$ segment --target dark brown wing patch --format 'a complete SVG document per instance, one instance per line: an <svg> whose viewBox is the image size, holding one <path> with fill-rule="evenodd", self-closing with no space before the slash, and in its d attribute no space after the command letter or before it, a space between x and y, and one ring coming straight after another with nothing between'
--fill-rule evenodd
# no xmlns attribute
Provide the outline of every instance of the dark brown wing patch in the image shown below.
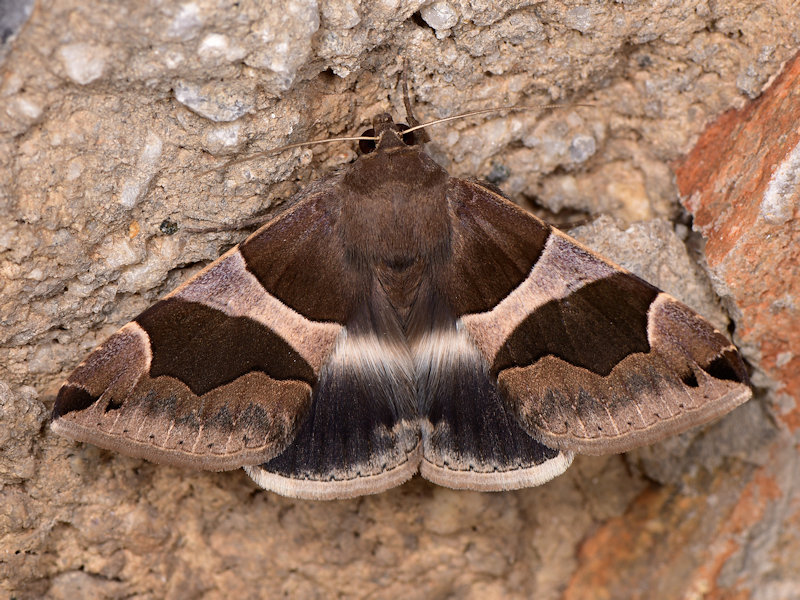
<svg viewBox="0 0 800 600"><path fill-rule="evenodd" d="M647 336L647 313L651 304L659 292L656 288L626 273L618 273L581 287L563 298L553 299L534 310L510 334L494 360L491 371L496 374L510 367L532 365L545 356L557 357L574 366L583 368L605 376L628 355L639 352L648 352L650 348Z"/></svg>
<svg viewBox="0 0 800 600"><path fill-rule="evenodd" d="M197 395L202 395L253 371L261 371L274 380L300 380L312 386L316 378L311 366L279 335L248 317L233 317L202 303L185 301L178 298L168 298L154 305L137 317L136 322L148 333L152 355L149 374L153 378L165 375L179 379Z"/></svg>
<svg viewBox="0 0 800 600"><path fill-rule="evenodd" d="M158 462L217 470L235 468L268 460L285 449L308 413L311 401L311 390L343 327L336 323L314 323L267 292L250 270L242 253L234 248L107 340L75 370L60 391L54 410L52 429L79 440ZM267 245L290 228L280 226L284 217L301 229L301 220L290 211L258 231L252 238ZM302 293L325 298L325 291L318 287ZM287 272L287 290L298 282Z"/></svg>
<svg viewBox="0 0 800 600"><path fill-rule="evenodd" d="M245 260L247 268L267 291L286 305L312 321L345 323L363 297L364 290L368 288L365 276L348 261L337 220L341 200L338 189L332 184L331 189L305 198L289 212L246 240L239 249Z"/></svg>
<svg viewBox="0 0 800 600"><path fill-rule="evenodd" d="M516 409L519 418L531 434L551 446L587 454L621 453L718 418L751 396L743 364L738 357L725 371L726 379L720 379L703 369L701 361L686 348L666 343L655 344L650 352L629 354L606 376L574 366L554 356L546 356L530 366L506 369L499 374L500 389ZM731 358L732 346L726 341L715 347L719 357ZM726 378L738 370L741 379ZM700 354L710 353L707 345Z"/></svg>
<svg viewBox="0 0 800 600"><path fill-rule="evenodd" d="M542 252L549 235L549 226L538 220L533 220L521 209L495 193L475 183L451 178L447 196L452 226L452 254L444 269L442 284L452 312L458 317L466 313L478 313L490 310L525 279Z"/></svg>

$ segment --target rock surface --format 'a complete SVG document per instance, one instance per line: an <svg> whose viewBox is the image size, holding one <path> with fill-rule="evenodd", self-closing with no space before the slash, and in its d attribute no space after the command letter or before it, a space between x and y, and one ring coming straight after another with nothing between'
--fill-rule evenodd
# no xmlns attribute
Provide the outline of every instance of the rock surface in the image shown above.
<svg viewBox="0 0 800 600"><path fill-rule="evenodd" d="M638 3L301 0L160 3L60 0L41 2L0 51L0 387L0 597L30 598L404 597L409 598L796 598L800 589L799 410L797 316L798 213L797 63L790 63L765 96L758 97L800 45L800 17L790 0ZM725 329L729 313L759 386L758 397L715 425L621 457L579 457L565 475L542 487L500 494L458 493L417 480L378 496L326 504L289 500L258 490L241 471L218 473L184 471L136 460L56 437L46 425L61 380L98 342L247 234L236 225L268 214L308 182L354 158L347 143L258 156L259 152L298 141L359 133L378 111L404 115L397 81L405 58L415 109L423 121L502 104L579 103L557 111L492 115L435 126L429 151L455 175L488 177L515 200L565 224L602 214L607 217L574 231L583 240L688 302ZM693 233L677 201L680 192L699 232ZM726 300L724 313L712 288Z"/></svg>

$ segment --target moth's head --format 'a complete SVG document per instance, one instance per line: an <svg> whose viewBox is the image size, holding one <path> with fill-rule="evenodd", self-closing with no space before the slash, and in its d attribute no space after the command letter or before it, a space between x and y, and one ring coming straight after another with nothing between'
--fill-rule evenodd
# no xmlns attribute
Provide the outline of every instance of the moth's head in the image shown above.
<svg viewBox="0 0 800 600"><path fill-rule="evenodd" d="M414 132L403 135L404 130L410 129L408 125L401 123L395 123L390 115L386 113L382 113L373 118L373 127L362 133L362 137L376 137L378 141L370 140L363 140L359 141L359 148L363 154L368 154L376 150L387 150L394 147L412 146L418 143Z"/></svg>

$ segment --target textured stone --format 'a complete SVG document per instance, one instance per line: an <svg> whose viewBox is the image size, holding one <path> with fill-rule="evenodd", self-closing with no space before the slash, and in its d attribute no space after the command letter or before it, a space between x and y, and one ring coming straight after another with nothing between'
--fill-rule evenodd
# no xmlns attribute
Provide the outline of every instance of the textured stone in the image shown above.
<svg viewBox="0 0 800 600"><path fill-rule="evenodd" d="M725 331L729 321L717 302L707 277L700 267L690 256L685 245L669 222L659 219L631 224L624 230L619 229L609 216L601 216L590 224L570 230L571 235L620 265L671 294L703 315L719 329Z"/></svg>
<svg viewBox="0 0 800 600"><path fill-rule="evenodd" d="M310 181L353 160L353 146L338 144L273 153L269 150L303 140L360 133L376 113L388 110L404 119L398 78L406 59L412 99L422 121L507 104L579 103L591 105L483 116L434 126L429 151L456 176L493 177L513 199L562 222L610 216L575 233L694 305L724 328L728 321L704 279L702 246L681 220L676 190L689 197L714 177L699 166L691 187L669 165L691 146L714 116L749 103L799 47L800 18L790 1L713 3L666 0L630 3L381 0L133 2L44 0L3 48L0 83L0 378L8 384L0 389L0 597L198 598L328 597L630 598L664 590L663 597L791 598L798 585L800 508L796 440L789 431L797 418L796 347L769 337L793 310L790 298L759 264L791 257L796 158L788 144L798 122L773 118L775 158L746 172L763 174L763 187L739 188L739 201L755 203L742 212L696 209L694 223L707 235L706 255L715 289L726 298L749 359L775 387L719 424L622 457L579 457L565 475L539 488L499 494L456 493L417 480L378 496L332 503L299 502L259 491L242 472L203 473L154 465L55 437L45 425L55 391L66 373L110 333L248 234L235 225L265 216ZM750 261L759 276L734 282L735 260ZM785 429L776 434L763 406L780 415ZM748 288L762 293L762 305L742 301ZM747 231L755 223L771 229L769 240ZM730 156L712 146L698 160ZM725 118L743 124L755 108ZM737 152L762 156L755 142Z"/></svg>
<svg viewBox="0 0 800 600"><path fill-rule="evenodd" d="M449 30L458 23L458 15L451 4L443 0L437 1L426 5L421 8L420 14L427 24L431 26L436 31L437 37L441 39L449 34Z"/></svg>
<svg viewBox="0 0 800 600"><path fill-rule="evenodd" d="M231 89L231 85L220 82L210 82L203 85L198 85L184 81L177 81L174 90L176 100L199 115L213 121L220 122L228 122L235 121L253 110L255 89L255 85L233 86L239 89Z"/></svg>

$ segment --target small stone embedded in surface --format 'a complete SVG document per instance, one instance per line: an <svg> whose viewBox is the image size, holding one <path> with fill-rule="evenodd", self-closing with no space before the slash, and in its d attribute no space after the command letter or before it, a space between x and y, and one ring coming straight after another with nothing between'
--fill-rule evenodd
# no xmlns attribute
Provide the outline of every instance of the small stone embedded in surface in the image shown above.
<svg viewBox="0 0 800 600"><path fill-rule="evenodd" d="M62 46L57 52L68 77L78 84L85 85L98 79L103 75L109 53L108 49L103 46L80 42Z"/></svg>
<svg viewBox="0 0 800 600"><path fill-rule="evenodd" d="M584 162L594 154L596 150L596 142L594 137L587 135L576 135L571 141L569 148L570 157L576 162L579 163Z"/></svg>
<svg viewBox="0 0 800 600"><path fill-rule="evenodd" d="M420 15L425 22L432 28L438 32L450 29L458 23L458 16L455 10L448 2L440 0L425 6L420 9Z"/></svg>
<svg viewBox="0 0 800 600"><path fill-rule="evenodd" d="M229 62L240 60L246 56L246 50L242 47L236 44L231 44L230 40L227 35L213 33L207 35L201 42L198 48L198 53L201 58L208 61Z"/></svg>
<svg viewBox="0 0 800 600"><path fill-rule="evenodd" d="M321 12L325 22L330 27L334 27L344 29L352 29L360 23L359 9L357 0L348 0L350 1L324 3L321 7Z"/></svg>
<svg viewBox="0 0 800 600"><path fill-rule="evenodd" d="M567 11L565 15L565 23L570 27L582 33L588 33L594 25L594 11L590 8L586 6L578 6Z"/></svg>
<svg viewBox="0 0 800 600"><path fill-rule="evenodd" d="M191 39L203 25L203 17L201 14L201 8L195 3L189 2L181 5L177 10L167 31L169 37L185 40Z"/></svg>
<svg viewBox="0 0 800 600"><path fill-rule="evenodd" d="M800 204L800 198L797 192L800 187L800 145L798 143L775 170L763 195L759 213L766 222L772 225L783 225L792 219Z"/></svg>
<svg viewBox="0 0 800 600"><path fill-rule="evenodd" d="M208 146L208 150L213 154L235 147L239 144L241 127L240 123L235 122L216 127L216 128L209 130L205 137Z"/></svg>
<svg viewBox="0 0 800 600"><path fill-rule="evenodd" d="M256 49L248 53L244 61L248 66L270 73L261 84L276 93L288 90L294 81L300 67L312 51L314 45L312 39L320 26L319 6L315 0L293 0L283 5L283 10L267 11L263 18L251 25L252 36L259 41Z"/></svg>
<svg viewBox="0 0 800 600"><path fill-rule="evenodd" d="M493 163L490 171L486 178L490 183L494 184L498 184L502 183L508 179L510 175L510 170L505 165L497 163Z"/></svg>
<svg viewBox="0 0 800 600"><path fill-rule="evenodd" d="M33 0L0 0L0 45L6 44L22 27L31 15L34 4ZM0 59L2 58L2 54L0 54Z"/></svg>
<svg viewBox="0 0 800 600"><path fill-rule="evenodd" d="M156 172L163 148L163 142L160 137L151 131L145 139L144 144L137 158L136 167L132 174L123 184L119 197L120 204L127 208L132 208L143 199Z"/></svg>
<svg viewBox="0 0 800 600"><path fill-rule="evenodd" d="M164 219L159 226L160 231L166 235L172 235L177 232L178 228L178 224L174 221L170 219Z"/></svg>
<svg viewBox="0 0 800 600"><path fill-rule="evenodd" d="M253 95L254 91L253 86L246 84L234 84L223 82L211 82L199 84L181 80L174 85L174 92L176 100L197 114L215 122L229 122L237 120L244 115L253 111L254 107Z"/></svg>

